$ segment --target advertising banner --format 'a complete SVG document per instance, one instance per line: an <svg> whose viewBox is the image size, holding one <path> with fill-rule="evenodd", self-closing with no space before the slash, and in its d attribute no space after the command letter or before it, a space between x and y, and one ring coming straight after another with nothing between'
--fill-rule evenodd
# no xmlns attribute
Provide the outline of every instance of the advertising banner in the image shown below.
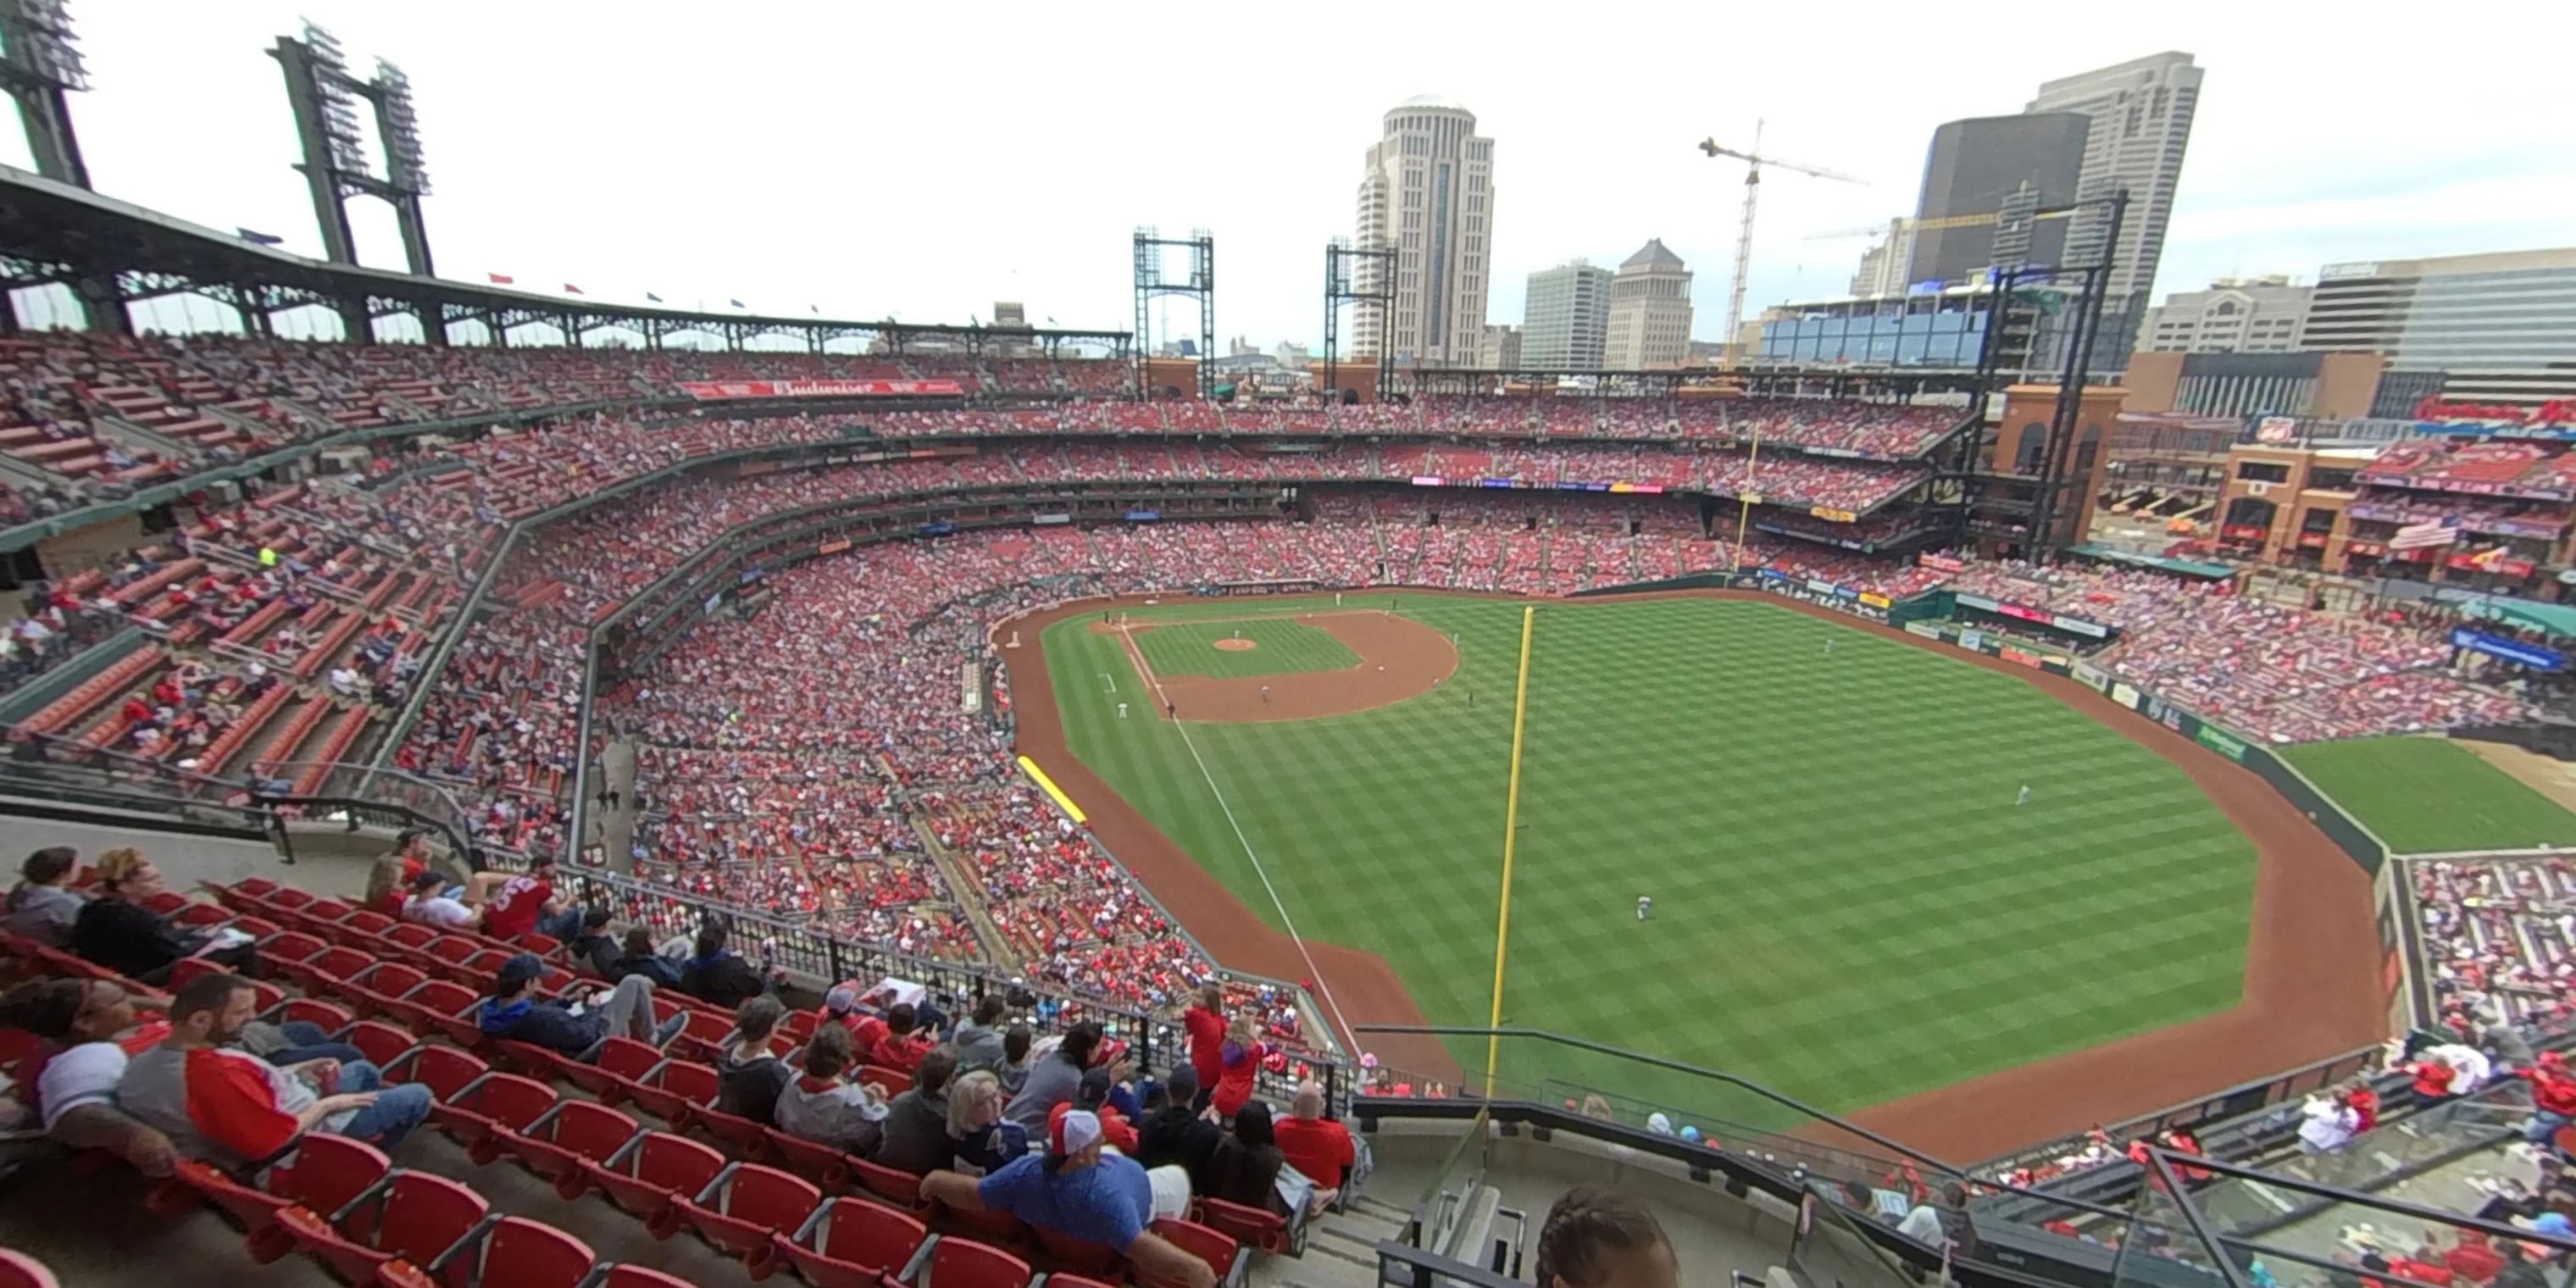
<svg viewBox="0 0 2576 1288"><path fill-rule="evenodd" d="M2134 710L2140 706L2140 693L2126 682L2114 681L2110 687L2109 693L2113 700Z"/></svg>
<svg viewBox="0 0 2576 1288"><path fill-rule="evenodd" d="M846 539L842 539L821 544L816 551L817 555L829 555L843 552L852 548L852 542Z"/></svg>
<svg viewBox="0 0 2576 1288"><path fill-rule="evenodd" d="M902 396L961 396L962 387L951 380L792 380L768 381L682 382L683 391L698 400Z"/></svg>
<svg viewBox="0 0 2576 1288"><path fill-rule="evenodd" d="M2108 675L2097 668L2083 662L2074 662L2070 668L2070 673L2075 679L2098 692L2104 691L2108 684Z"/></svg>
<svg viewBox="0 0 2576 1288"><path fill-rule="evenodd" d="M2014 646L2007 645L2000 648L1999 655L2006 660L2029 667L2037 668L2043 660L2040 656Z"/></svg>
<svg viewBox="0 0 2576 1288"><path fill-rule="evenodd" d="M1937 640L1944 638L1941 630L1930 624L1918 621L1907 623L1904 629L1908 632L1926 638Z"/></svg>
<svg viewBox="0 0 2576 1288"><path fill-rule="evenodd" d="M2200 723L2194 734L2195 739L2203 745L2237 763L2243 764L2247 751L2247 744L2235 737L2205 723Z"/></svg>
<svg viewBox="0 0 2576 1288"><path fill-rule="evenodd" d="M1814 517L1840 523L1852 523L1857 521L1858 515L1853 511L1823 507L1811 507L1810 514Z"/></svg>
<svg viewBox="0 0 2576 1288"><path fill-rule="evenodd" d="M1888 597L1871 592L1861 592L1858 596L1860 602L1873 607L1884 609L1891 607L1893 603Z"/></svg>
<svg viewBox="0 0 2576 1288"><path fill-rule="evenodd" d="M1920 554L1917 561L1920 566L1948 573L1958 573L1964 571L1966 565L1963 561L1946 556L1930 553Z"/></svg>
<svg viewBox="0 0 2576 1288"><path fill-rule="evenodd" d="M1981 651L1984 640L1983 632L1973 629L1961 629L1956 641L1959 647L1971 651Z"/></svg>
<svg viewBox="0 0 2576 1288"><path fill-rule="evenodd" d="M2537 670L2556 672L2564 667L2566 658L2560 653L2541 647L2490 635L2464 627L2454 627L2448 639L2452 646L2495 657Z"/></svg>

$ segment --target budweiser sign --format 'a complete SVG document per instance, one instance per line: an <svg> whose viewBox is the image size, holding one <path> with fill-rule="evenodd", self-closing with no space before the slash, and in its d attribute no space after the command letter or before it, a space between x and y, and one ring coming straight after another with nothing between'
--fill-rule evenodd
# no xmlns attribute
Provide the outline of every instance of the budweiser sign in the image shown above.
<svg viewBox="0 0 2576 1288"><path fill-rule="evenodd" d="M683 382L681 388L693 398L701 400L789 398L834 398L900 396L960 396L964 391L957 382L949 380L792 380L788 381L745 381Z"/></svg>
<svg viewBox="0 0 2576 1288"><path fill-rule="evenodd" d="M2552 400L2534 408L2498 404L2490 405L2444 402L2437 396L2428 396L2415 406L2414 415L2420 420L2496 422L2527 426L2576 424L2576 400Z"/></svg>

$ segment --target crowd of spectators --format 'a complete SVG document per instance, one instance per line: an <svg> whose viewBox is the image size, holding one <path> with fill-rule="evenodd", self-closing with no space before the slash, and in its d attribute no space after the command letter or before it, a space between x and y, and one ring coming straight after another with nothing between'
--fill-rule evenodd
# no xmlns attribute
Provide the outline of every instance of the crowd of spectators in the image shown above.
<svg viewBox="0 0 2576 1288"><path fill-rule="evenodd" d="M2481 1015L2523 1023L2556 1027L2576 1012L2576 937L2571 937L2569 918L2576 910L2576 864L2561 856L2527 861L2418 861L2410 865L2431 999L2444 1024L2460 1035L2471 1034Z"/></svg>
<svg viewBox="0 0 2576 1288"><path fill-rule="evenodd" d="M2266 741L2297 742L2515 721L2525 712L2514 699L2467 683L2446 668L2453 652L2439 627L2396 616L2330 614L2236 595L2226 583L2198 582L2142 570L1991 562L1972 566L1953 580L1953 588L2119 627L2120 634L2095 662L2130 682Z"/></svg>

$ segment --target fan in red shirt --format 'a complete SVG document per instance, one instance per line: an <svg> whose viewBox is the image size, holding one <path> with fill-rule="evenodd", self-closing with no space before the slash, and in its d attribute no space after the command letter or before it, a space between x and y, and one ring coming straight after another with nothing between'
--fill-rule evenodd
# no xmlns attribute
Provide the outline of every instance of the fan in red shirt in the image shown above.
<svg viewBox="0 0 2576 1288"><path fill-rule="evenodd" d="M1221 1053L1227 1028L1222 1009L1222 987L1210 980L1200 986L1195 1003L1184 1014L1190 1062L1201 1089L1201 1102L1191 1107L1204 1110L1223 1078L1224 1070Z"/></svg>
<svg viewBox="0 0 2576 1288"><path fill-rule="evenodd" d="M1112 1083L1109 1068L1096 1066L1085 1071L1073 1100L1055 1106L1048 1115L1048 1138L1054 1138L1065 1115L1076 1109L1094 1113L1098 1117L1106 1142L1131 1157L1138 1151L1139 1138L1136 1130L1109 1100Z"/></svg>
<svg viewBox="0 0 2576 1288"><path fill-rule="evenodd" d="M532 866L528 873L504 881L490 894L484 922L484 934L506 942L515 942L536 930L540 915L549 911L556 897L553 881L557 874L555 862L543 859Z"/></svg>
<svg viewBox="0 0 2576 1288"><path fill-rule="evenodd" d="M2460 1231L2460 1243L2446 1254L2443 1260L2451 1272L2476 1283L2490 1282L2503 1267L2503 1259L2493 1250L2483 1232L2464 1229Z"/></svg>
<svg viewBox="0 0 2576 1288"><path fill-rule="evenodd" d="M921 1061L937 1044L935 1035L918 1028L915 1009L911 1004L899 1003L889 1009L886 1018L880 1021L869 1018L862 1025L873 1025L876 1033L871 1063L898 1070L908 1075L917 1073ZM865 1033L854 1033L854 1038L865 1038Z"/></svg>
<svg viewBox="0 0 2576 1288"><path fill-rule="evenodd" d="M1210 1101L1222 1118L1229 1119L1251 1098L1256 1076L1268 1051L1255 1037L1252 1018L1248 1015L1237 1015L1229 1027L1227 1038L1220 1050L1221 1077Z"/></svg>
<svg viewBox="0 0 2576 1288"><path fill-rule="evenodd" d="M1324 1117L1325 1098L1322 1089L1311 1081L1300 1084L1293 1097L1291 1116L1274 1122L1274 1138L1285 1159L1316 1185L1315 1205L1318 1209L1330 1203L1356 1161L1355 1145L1345 1125Z"/></svg>

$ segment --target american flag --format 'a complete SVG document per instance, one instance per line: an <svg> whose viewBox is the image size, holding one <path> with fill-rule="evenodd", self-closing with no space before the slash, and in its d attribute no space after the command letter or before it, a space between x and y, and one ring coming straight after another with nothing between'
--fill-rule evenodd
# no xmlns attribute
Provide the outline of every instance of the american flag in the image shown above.
<svg viewBox="0 0 2576 1288"><path fill-rule="evenodd" d="M2399 551L2451 544L2458 538L2453 519L2410 524L2398 529L2389 542L2389 549Z"/></svg>

